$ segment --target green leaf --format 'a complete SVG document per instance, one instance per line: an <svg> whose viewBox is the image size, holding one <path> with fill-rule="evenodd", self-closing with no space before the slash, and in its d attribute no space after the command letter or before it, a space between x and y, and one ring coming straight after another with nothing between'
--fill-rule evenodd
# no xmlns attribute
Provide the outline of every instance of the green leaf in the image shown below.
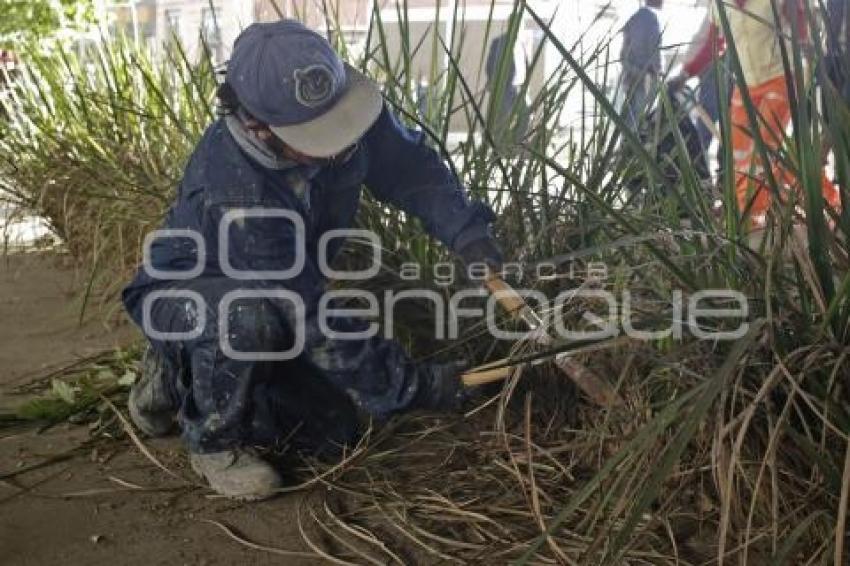
<svg viewBox="0 0 850 566"><path fill-rule="evenodd" d="M127 370L117 381L118 385L125 386L123 387L128 387L134 384L137 378L136 373L131 370Z"/></svg>
<svg viewBox="0 0 850 566"><path fill-rule="evenodd" d="M72 386L65 382L57 379L52 379L52 392L60 399L69 405L74 405L76 398L76 392Z"/></svg>

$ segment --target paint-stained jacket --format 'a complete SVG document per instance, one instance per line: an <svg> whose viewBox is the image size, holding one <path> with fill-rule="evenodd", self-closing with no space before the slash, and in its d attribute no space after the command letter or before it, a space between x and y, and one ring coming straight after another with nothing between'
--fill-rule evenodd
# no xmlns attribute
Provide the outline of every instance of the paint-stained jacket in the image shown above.
<svg viewBox="0 0 850 566"><path fill-rule="evenodd" d="M452 249L460 249L464 244L488 235L488 224L493 218L493 212L483 204L470 202L459 182L436 152L426 144L423 133L404 127L386 107L377 121L361 141L357 150L345 163L321 169L313 176L306 194L301 199L286 184L286 175L261 167L239 148L222 118L210 126L196 148L186 168L177 196L164 221L162 229L193 231L202 237L205 249L202 277L224 276L222 260L226 258L231 269L243 272L264 272L285 270L294 264L297 249L296 230L293 223L281 218L248 218L231 223L223 236L227 249L220 249L220 229L224 215L233 208L280 209L294 212L303 219L306 249L304 266L300 273L276 283L300 293L307 306L314 305L323 292L324 278L319 271L317 251L319 237L328 231L353 226L363 185L378 199L421 219L429 233ZM150 264L159 271L187 272L197 265L198 243L187 237L165 237L156 239L151 247ZM130 312L136 312L146 291L160 285L162 277L153 277L141 267L137 275L124 292L124 300ZM328 262L343 243L338 237L329 245Z"/></svg>

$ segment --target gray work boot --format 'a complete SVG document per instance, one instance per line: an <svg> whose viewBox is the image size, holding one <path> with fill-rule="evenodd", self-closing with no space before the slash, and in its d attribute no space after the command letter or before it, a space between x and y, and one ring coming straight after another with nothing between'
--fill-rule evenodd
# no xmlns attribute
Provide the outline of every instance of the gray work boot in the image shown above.
<svg viewBox="0 0 850 566"><path fill-rule="evenodd" d="M190 454L190 463L193 470L200 476L206 479L211 489L220 494L230 498L245 501L256 501L272 497L283 483L279 474L269 463L248 452L240 450L229 450L227 451L203 454L194 453Z"/></svg>
<svg viewBox="0 0 850 566"><path fill-rule="evenodd" d="M152 437L159 437L167 435L174 426L174 419L179 406L168 380L175 378L167 374L166 366L163 359L159 353L148 345L142 357L141 366L141 373L138 379L131 388L128 403L129 414L135 425L146 434Z"/></svg>

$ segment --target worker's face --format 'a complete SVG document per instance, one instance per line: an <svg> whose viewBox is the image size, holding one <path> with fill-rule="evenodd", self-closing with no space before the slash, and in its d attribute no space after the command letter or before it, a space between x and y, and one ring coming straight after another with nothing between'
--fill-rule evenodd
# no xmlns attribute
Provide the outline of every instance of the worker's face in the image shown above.
<svg viewBox="0 0 850 566"><path fill-rule="evenodd" d="M247 116L242 119L244 126L275 153L288 160L304 165L314 165L319 161L294 150L273 134L267 125L252 117Z"/></svg>
<svg viewBox="0 0 850 566"><path fill-rule="evenodd" d="M302 165L315 166L319 166L344 162L353 154L357 147L356 143L352 148L348 148L338 155L328 159L312 157L299 152L286 144L275 135L267 125L250 116L246 115L241 117L244 126L255 135L258 139L264 143L275 153L286 159Z"/></svg>

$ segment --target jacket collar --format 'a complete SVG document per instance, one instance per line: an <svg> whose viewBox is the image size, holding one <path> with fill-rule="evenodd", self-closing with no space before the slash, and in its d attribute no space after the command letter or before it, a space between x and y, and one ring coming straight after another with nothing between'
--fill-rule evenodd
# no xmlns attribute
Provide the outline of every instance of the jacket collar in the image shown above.
<svg viewBox="0 0 850 566"><path fill-rule="evenodd" d="M227 115L224 117L227 128L237 145L253 160L266 169L283 170L296 168L298 164L290 160L288 160L274 153L270 150L245 128L241 121L235 115Z"/></svg>

